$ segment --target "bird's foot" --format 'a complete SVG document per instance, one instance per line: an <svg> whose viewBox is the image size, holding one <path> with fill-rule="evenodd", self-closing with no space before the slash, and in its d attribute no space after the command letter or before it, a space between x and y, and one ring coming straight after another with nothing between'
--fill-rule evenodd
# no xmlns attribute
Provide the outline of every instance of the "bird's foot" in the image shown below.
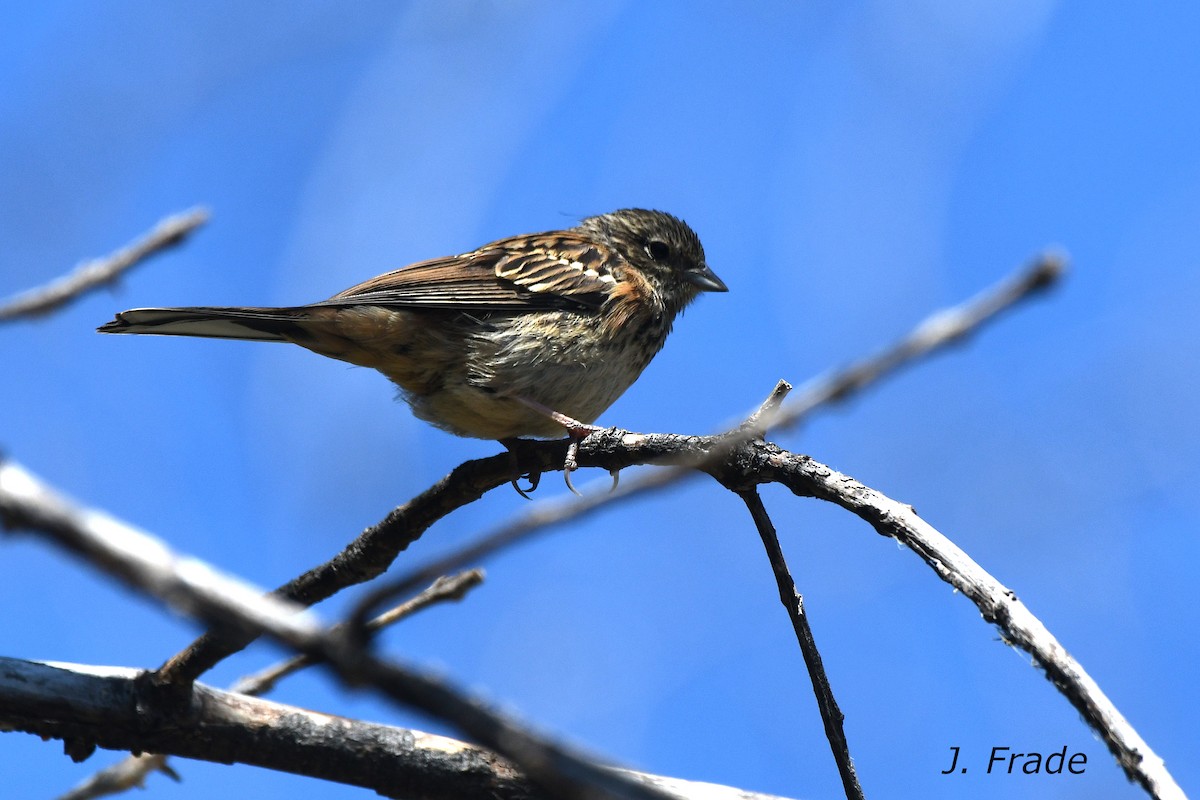
<svg viewBox="0 0 1200 800"><path fill-rule="evenodd" d="M582 422L545 406L540 403L525 398L517 397L516 400L531 409L549 418L565 428L570 441L563 467L565 482L569 490L577 496L583 496L572 483L571 474L578 469L577 458L579 443L593 433L604 430L602 427ZM614 490L616 486L616 479L614 478Z"/></svg>

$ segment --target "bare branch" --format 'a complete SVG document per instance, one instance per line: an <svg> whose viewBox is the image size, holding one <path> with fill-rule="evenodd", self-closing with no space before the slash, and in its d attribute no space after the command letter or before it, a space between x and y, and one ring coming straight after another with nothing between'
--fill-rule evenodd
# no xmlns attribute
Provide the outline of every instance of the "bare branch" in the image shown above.
<svg viewBox="0 0 1200 800"><path fill-rule="evenodd" d="M856 773L843 726L844 717L836 701L807 617L802 596L798 592L788 569L774 526L756 489L739 492L751 515L765 547L776 581L781 601L788 612L810 676L824 728L840 774L847 800L864 800L864 794Z"/></svg>
<svg viewBox="0 0 1200 800"><path fill-rule="evenodd" d="M44 286L28 290L0 304L0 322L45 315L56 310L92 290L115 281L131 268L155 254L182 243L191 233L209 220L209 212L202 208L195 208L163 219L147 234L123 248L105 257L83 263L68 274Z"/></svg>
<svg viewBox="0 0 1200 800"><path fill-rule="evenodd" d="M1000 627L1005 640L1029 652L1090 725L1102 736L1126 773L1156 797L1173 800L1184 797L1161 760L1127 722L1091 678L1013 594L908 508L819 463L760 441L744 441L741 431L720 437L638 434L612 429L590 435L580 450L581 463L611 469L662 461L706 463L705 469L729 488L739 492L764 482L779 482L798 494L835 502L871 523L881 534L898 539L919 555L944 579L978 605L986 619ZM313 629L261 615L250 627L259 626L301 650L328 659L341 675L383 687L391 697L424 708L435 708L447 694L458 724L487 744L501 734L493 718L460 700L442 686L422 684L415 693L404 671L367 659L369 669L351 663L327 641L308 638ZM11 527L14 518L11 486L29 481L25 472L0 464L0 517ZM56 533L56 518L24 509L18 522L36 522ZM494 536L492 540L507 544L540 528L536 522L528 522L522 532L510 526L505 537ZM556 513L559 520L578 515L578 503L570 503L570 514ZM708 463L717 452L725 453L720 463ZM585 510L593 510L603 503L592 500ZM519 763L525 763L519 756L503 751ZM535 758L526 750L519 755ZM629 489L617 494L627 498ZM179 604L197 601L190 597Z"/></svg>
<svg viewBox="0 0 1200 800"><path fill-rule="evenodd" d="M730 448L771 431L795 426L820 407L840 402L921 359L962 341L1007 310L1042 293L1057 284L1066 271L1065 255L1045 252L1030 264L964 303L932 313L900 340L882 351L801 387L799 395L769 414L763 413L772 400L749 416L750 424L743 424L740 437L728 438L725 446ZM707 462L681 461L671 468L669 474L643 478L656 488L681 480L724 458L726 451L719 450L706 454ZM591 466L584 461L585 441L580 448L580 466ZM640 486L628 487L636 492ZM783 394L792 388L788 384Z"/></svg>
<svg viewBox="0 0 1200 800"><path fill-rule="evenodd" d="M53 542L119 580L159 598L179 612L226 628L244 617L243 628L256 631L274 621L298 638L320 636L321 628L310 614L286 601L266 595L247 582L221 574L206 563L173 553L162 541L99 510L81 508L13 462L0 459L0 524L11 531L26 530L48 536Z"/></svg>
<svg viewBox="0 0 1200 800"><path fill-rule="evenodd" d="M437 521L451 512L480 498L485 492L506 484L514 477L512 457L506 454L465 462L421 494L394 510L378 523L368 528L332 559L306 572L275 590L276 596L305 605L313 605L350 586L366 582L384 573L395 558ZM194 680L228 656L239 651L254 640L254 636L233 634L227 631L208 631L167 661L159 670L161 681L182 684ZM545 464L537 469L561 468L566 452L566 444L557 442L530 443L546 446L538 456ZM409 590L414 592L443 573L433 574ZM518 468L525 473L531 469L523 461Z"/></svg>
<svg viewBox="0 0 1200 800"><path fill-rule="evenodd" d="M456 740L419 731L347 719L198 685L184 715L156 717L138 709L147 696L141 672L131 669L65 664L47 664L0 657L0 720L6 726L48 737L90 742L109 749L149 751L224 763L242 763L367 788L387 797L456 800L463 798L544 798L548 795L493 753ZM677 797L774 800L732 788L622 771L624 776L643 785L666 787ZM71 794L75 798L102 796Z"/></svg>
<svg viewBox="0 0 1200 800"><path fill-rule="evenodd" d="M902 504L806 456L792 454L768 443L750 443L739 455L739 480L757 483L779 482L800 496L807 496L835 503L870 523L879 534L896 539L923 559L935 573L978 606L985 620L999 627L1004 641L1029 653L1054 684L1106 743L1126 775L1159 800L1185 800L1185 796L1162 762L1083 668L1015 595L950 540L918 516L911 506Z"/></svg>
<svg viewBox="0 0 1200 800"><path fill-rule="evenodd" d="M167 763L167 755L152 753L142 753L137 755L131 755L96 772L64 794L59 796L56 800L86 800L119 794L135 788L145 788L145 781L152 772L160 771L177 781L181 780L179 776Z"/></svg>
<svg viewBox="0 0 1200 800"><path fill-rule="evenodd" d="M167 603L174 609L223 628L265 634L330 667L349 687L370 686L395 702L442 719L518 765L530 779L558 797L582 800L623 797L629 800L661 800L668 796L530 731L478 700L466 697L441 680L395 662L386 661L346 641L346 637L330 633L305 609L276 597L266 596L244 583L221 574L203 562L175 554L161 542L101 512L79 508L12 462L0 462L0 520L7 529L35 532L132 587ZM137 707L145 713L174 717L187 712L194 696L186 687L163 683L152 676L141 681ZM95 747L89 740L68 741L68 752L83 757Z"/></svg>
<svg viewBox="0 0 1200 800"><path fill-rule="evenodd" d="M58 799L61 800L86 800L121 793L133 788L142 788L146 779L152 772L161 771L178 781L178 775L167 764L165 754L143 754L129 756L100 770ZM468 591L483 582L482 570L471 570L448 577L441 577L418 595L370 621L369 628L374 631L393 624L437 603L460 600ZM257 696L270 692L279 681L316 663L311 657L300 655L285 660L237 681L231 691L238 694Z"/></svg>
<svg viewBox="0 0 1200 800"><path fill-rule="evenodd" d="M962 341L1004 312L1043 293L1057 284L1066 272L1066 256L1060 253L1048 252L1038 257L1032 263L962 304L938 311L929 316L906 336L884 350L804 386L775 421L774 429L789 427L799 422L819 407L839 402L920 359Z"/></svg>
<svg viewBox="0 0 1200 800"><path fill-rule="evenodd" d="M1184 797L1163 764L1083 669L1008 588L1004 587L945 537L915 515L911 509L810 458L758 440L747 440L741 430L720 436L686 436L670 434L639 434L612 429L590 435L580 448L580 464L612 470L639 464L668 462L698 464L733 491L740 493L763 483L780 482L798 495L814 497L838 504L872 524L882 534L901 541L925 560L939 575L979 606L985 619L1001 628L1003 639L1029 652L1058 688L1107 743L1125 773L1157 798L1174 800ZM461 551L454 552L378 591L380 595L427 582L430 573L450 571L568 521L654 488L653 482L630 481L611 495L588 495L581 499L540 503L525 514ZM654 476L670 475L670 470L659 470Z"/></svg>
<svg viewBox="0 0 1200 800"><path fill-rule="evenodd" d="M780 380L758 409L751 413L743 423L741 427L757 436L762 436L773 424L779 412L786 397L793 388L786 380Z"/></svg>
<svg viewBox="0 0 1200 800"><path fill-rule="evenodd" d="M461 599L469 590L483 582L483 570L474 569L451 576L443 576L436 579L433 584L412 599L402 603L369 621L366 625L368 631L374 632L400 621L415 613L438 603ZM272 691L278 681L316 663L309 655L299 655L278 663L237 681L232 688L234 692L256 696Z"/></svg>

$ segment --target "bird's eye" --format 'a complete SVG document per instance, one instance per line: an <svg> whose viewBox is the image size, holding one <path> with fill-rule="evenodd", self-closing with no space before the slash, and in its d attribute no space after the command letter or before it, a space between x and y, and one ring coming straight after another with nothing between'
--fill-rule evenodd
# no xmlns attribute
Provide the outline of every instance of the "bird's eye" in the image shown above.
<svg viewBox="0 0 1200 800"><path fill-rule="evenodd" d="M671 252L669 245L660 240L652 240L647 243L645 250L654 261L661 263L665 263L670 258Z"/></svg>

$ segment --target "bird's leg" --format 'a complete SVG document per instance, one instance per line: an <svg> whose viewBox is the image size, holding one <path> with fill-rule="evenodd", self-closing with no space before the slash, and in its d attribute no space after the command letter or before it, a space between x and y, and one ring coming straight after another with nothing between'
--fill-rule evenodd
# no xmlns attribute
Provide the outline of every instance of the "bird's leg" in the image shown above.
<svg viewBox="0 0 1200 800"><path fill-rule="evenodd" d="M516 401L537 412L546 416L565 428L570 441L563 469L566 484L570 491L578 496L582 496L571 481L571 473L578 469L577 458L579 443L590 434L604 429L599 426L584 423L547 407L538 402L521 397L513 397Z"/></svg>
<svg viewBox="0 0 1200 800"><path fill-rule="evenodd" d="M521 440L516 438L498 440L505 446L509 453L513 466L514 472L518 472L518 475L511 480L511 484L518 494L527 500L533 499L528 495L537 489L542 474L540 470L531 471L523 475L519 474L520 465L517 449ZM522 477L528 480L529 484L528 489L522 489L518 483Z"/></svg>

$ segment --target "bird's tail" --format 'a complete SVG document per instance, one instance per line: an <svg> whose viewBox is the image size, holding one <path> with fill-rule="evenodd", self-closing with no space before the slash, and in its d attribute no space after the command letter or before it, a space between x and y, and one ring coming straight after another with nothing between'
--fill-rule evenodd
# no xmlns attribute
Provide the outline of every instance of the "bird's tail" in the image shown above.
<svg viewBox="0 0 1200 800"><path fill-rule="evenodd" d="M118 313L115 319L96 329L101 333L171 335L246 340L294 342L308 338L309 334L304 323L310 319L312 310L302 307L282 308L220 307L182 307L178 308L152 308L134 309Z"/></svg>

